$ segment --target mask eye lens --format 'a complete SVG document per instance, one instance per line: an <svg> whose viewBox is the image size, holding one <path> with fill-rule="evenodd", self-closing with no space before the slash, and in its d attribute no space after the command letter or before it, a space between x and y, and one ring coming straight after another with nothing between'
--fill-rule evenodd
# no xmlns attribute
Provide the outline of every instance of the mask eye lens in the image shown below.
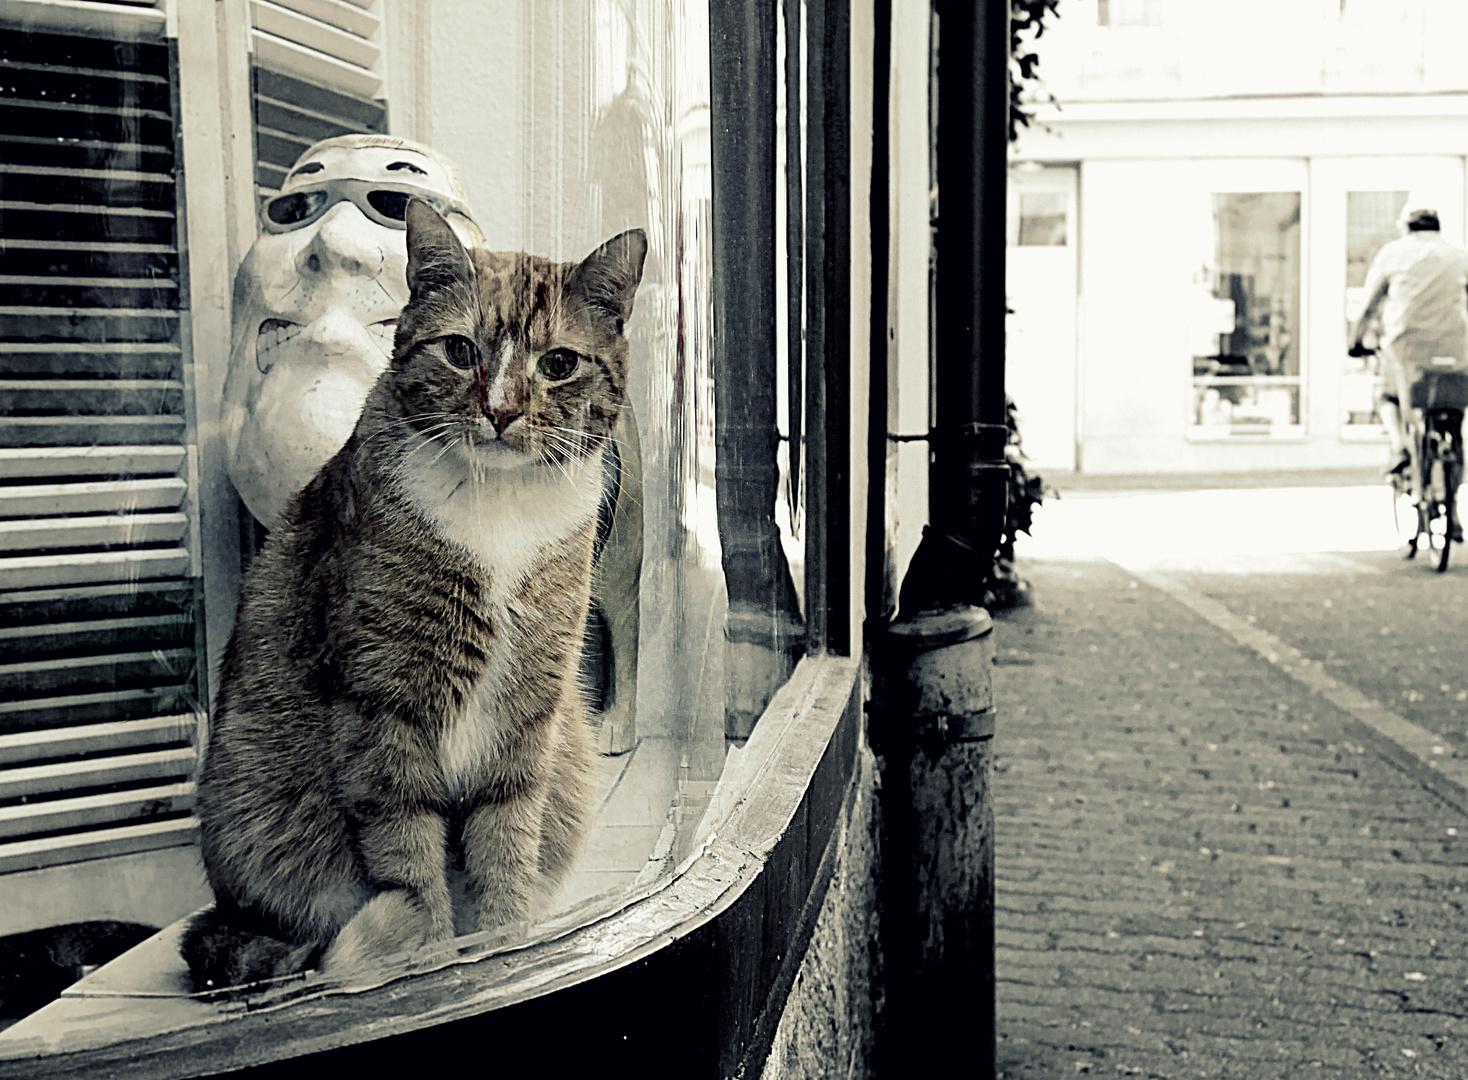
<svg viewBox="0 0 1468 1080"><path fill-rule="evenodd" d="M374 190L367 193L368 202L379 214L394 221L402 222L405 218L406 205L411 193L387 190Z"/></svg>
<svg viewBox="0 0 1468 1080"><path fill-rule="evenodd" d="M449 364L458 369L465 370L472 368L477 360L478 351L473 342L462 336L454 335L442 339L444 354Z"/></svg>
<svg viewBox="0 0 1468 1080"><path fill-rule="evenodd" d="M269 201L266 208L266 214L270 221L278 225L292 225L308 220L321 210L327 200L326 192L319 191L308 191L291 193L279 196Z"/></svg>
<svg viewBox="0 0 1468 1080"><path fill-rule="evenodd" d="M554 349L542 355L537 365L537 369L542 376L555 381L567 379L577 370L581 360L580 355L568 349Z"/></svg>

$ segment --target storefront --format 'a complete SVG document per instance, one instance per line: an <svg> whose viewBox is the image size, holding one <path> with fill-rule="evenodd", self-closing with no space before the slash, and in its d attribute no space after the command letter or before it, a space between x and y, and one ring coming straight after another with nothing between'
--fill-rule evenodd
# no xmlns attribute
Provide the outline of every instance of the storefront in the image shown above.
<svg viewBox="0 0 1468 1080"><path fill-rule="evenodd" d="M155 2L0 1L0 602L0 946L40 949L58 968L7 1000L0 1073L195 1075L332 1052L334 1064L412 1062L430 1036L497 1048L549 1036L520 1060L634 1068L665 1058L690 1075L754 1075L818 1026L829 1072L853 1070L871 1047L874 967L875 761L866 741L864 636L893 616L896 582L927 521L929 390L930 5L809 0L773 5L645 0L159 0ZM573 263L630 228L646 234L647 259L625 329L631 374L603 480L582 677L597 742L594 819L575 870L532 919L440 941L389 971L343 979L313 971L220 996L182 982L178 921L211 900L198 849L198 782L242 580L277 527L280 473L345 410L324 391L388 366L404 285L406 196L415 192L476 228L489 248Z"/></svg>
<svg viewBox="0 0 1468 1080"><path fill-rule="evenodd" d="M1439 209L1445 238L1462 243L1468 119L1454 90L1461 76L1429 47L1455 13L1434 3L1404 5L1413 20L1359 5L1290 5L1276 14L1299 48L1282 67L1219 68L1212 58L1245 38L1242 20L1224 16L1223 5L1077 5L1064 12L1044 61L1061 108L1040 108L1040 124L1017 144L1011 183L1011 389L1023 417L1027 450L1040 466L1096 473L1209 472L1367 468L1382 463L1384 436L1374 412L1374 371L1346 355L1348 322L1359 309L1365 270L1407 202ZM1374 67L1360 67L1372 18Z"/></svg>

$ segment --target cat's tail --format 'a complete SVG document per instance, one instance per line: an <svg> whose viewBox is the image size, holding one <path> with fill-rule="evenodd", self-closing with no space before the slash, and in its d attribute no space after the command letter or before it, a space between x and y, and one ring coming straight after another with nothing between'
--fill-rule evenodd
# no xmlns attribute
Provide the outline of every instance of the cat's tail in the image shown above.
<svg viewBox="0 0 1468 1080"><path fill-rule="evenodd" d="M250 928L238 913L211 907L193 916L182 937L179 950L188 966L195 992L216 991L298 974L315 967L322 953L321 943L294 944Z"/></svg>
<svg viewBox="0 0 1468 1080"><path fill-rule="evenodd" d="M431 920L422 906L406 890L390 890L374 896L350 919L332 942L322 958L320 967L323 971L334 972L359 966L391 955L416 949L427 943L431 935Z"/></svg>
<svg viewBox="0 0 1468 1080"><path fill-rule="evenodd" d="M193 916L183 935L179 950L188 965L195 992L217 991L299 974L314 968L326 972L337 972L420 947L430 939L431 921L422 906L405 891L391 890L374 896L351 918L333 940L295 945L250 924L259 922L240 912L209 908Z"/></svg>

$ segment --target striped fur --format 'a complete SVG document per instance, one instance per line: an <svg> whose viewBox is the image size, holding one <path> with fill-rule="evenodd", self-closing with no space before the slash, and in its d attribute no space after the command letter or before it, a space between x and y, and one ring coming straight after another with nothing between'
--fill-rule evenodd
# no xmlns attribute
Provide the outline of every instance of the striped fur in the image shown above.
<svg viewBox="0 0 1468 1080"><path fill-rule="evenodd" d="M186 935L183 950L198 988L221 987L290 973L311 964L340 968L452 935L457 927L448 868L462 869L469 907L456 913L459 928L488 928L529 917L532 897L561 878L574 860L585 827L591 746L576 674L588 604L602 449L625 399L627 347L624 335L647 246L640 230L620 235L577 265L462 248L441 217L415 199L408 214L410 300L399 321L392 365L373 389L352 438L290 506L247 575L217 697L199 793L204 862L218 902ZM548 369L539 358L561 349Z"/></svg>

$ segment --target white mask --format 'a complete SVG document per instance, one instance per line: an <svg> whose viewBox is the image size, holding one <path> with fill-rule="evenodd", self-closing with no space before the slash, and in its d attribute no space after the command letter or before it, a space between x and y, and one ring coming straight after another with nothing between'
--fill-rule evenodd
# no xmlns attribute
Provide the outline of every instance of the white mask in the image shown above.
<svg viewBox="0 0 1468 1080"><path fill-rule="evenodd" d="M391 225L393 216L400 220L404 192L427 196L445 210L466 243L474 241L451 166L427 150L340 145L353 140L332 139L306 150L260 217L264 230L240 266L235 282L231 355L222 405L229 475L254 517L272 526L288 502L345 443L356 423L368 393L390 361L396 317L407 301L405 230Z"/></svg>

